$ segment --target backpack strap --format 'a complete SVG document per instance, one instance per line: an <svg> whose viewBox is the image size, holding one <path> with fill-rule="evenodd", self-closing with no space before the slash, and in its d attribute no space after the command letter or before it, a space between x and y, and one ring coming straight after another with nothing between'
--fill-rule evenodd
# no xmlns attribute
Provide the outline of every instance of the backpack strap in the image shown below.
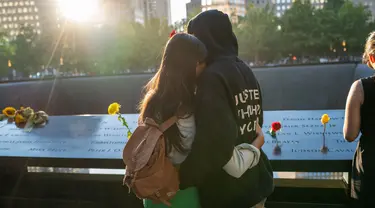
<svg viewBox="0 0 375 208"><path fill-rule="evenodd" d="M123 154L123 159L125 164L132 164L132 162L137 161L132 168L134 172L138 171L146 165L151 156L156 144L157 144L159 138L163 133L167 129L177 122L178 118L177 116L173 116L160 125L158 125L154 120L150 118L146 118L144 123L147 125L154 127L155 128L146 128L146 129L138 127L137 128L130 139L127 143L124 149ZM143 147L143 145L147 145L147 148ZM129 152L129 154L125 155L126 152ZM138 153L142 150L142 154ZM126 151L128 146L129 151ZM131 162L126 162L131 159Z"/></svg>
<svg viewBox="0 0 375 208"><path fill-rule="evenodd" d="M164 132L174 124L178 121L178 117L177 116L173 116L167 120L159 126L160 131Z"/></svg>

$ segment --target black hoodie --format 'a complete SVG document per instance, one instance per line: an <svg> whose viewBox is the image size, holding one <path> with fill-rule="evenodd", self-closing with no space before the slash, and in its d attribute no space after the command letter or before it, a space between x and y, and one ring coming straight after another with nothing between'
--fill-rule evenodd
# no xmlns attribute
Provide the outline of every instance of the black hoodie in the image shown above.
<svg viewBox="0 0 375 208"><path fill-rule="evenodd" d="M261 158L257 166L247 171L238 179L229 175L223 170L223 166L230 160L235 146L244 142L251 143L256 137L255 127L257 122L263 124L263 116L261 92L257 81L251 69L242 61L238 57L238 45L237 40L232 30L232 26L227 15L217 10L210 10L199 14L189 22L188 33L193 34L205 44L208 50L207 67L201 75L197 83L196 106L195 114L197 129L196 136L190 153L187 158L180 166L180 188L184 189L193 186L198 188L202 207L229 208L248 208L255 205L268 196L273 192L273 173L267 156L261 150Z"/></svg>

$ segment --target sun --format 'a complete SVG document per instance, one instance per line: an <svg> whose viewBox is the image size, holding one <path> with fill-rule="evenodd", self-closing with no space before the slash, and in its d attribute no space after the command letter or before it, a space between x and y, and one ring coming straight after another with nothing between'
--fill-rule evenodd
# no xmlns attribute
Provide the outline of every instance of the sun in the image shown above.
<svg viewBox="0 0 375 208"><path fill-rule="evenodd" d="M86 22L92 20L93 18L97 18L100 9L99 0L58 0L59 9L63 16L69 20L73 21L82 22Z"/></svg>

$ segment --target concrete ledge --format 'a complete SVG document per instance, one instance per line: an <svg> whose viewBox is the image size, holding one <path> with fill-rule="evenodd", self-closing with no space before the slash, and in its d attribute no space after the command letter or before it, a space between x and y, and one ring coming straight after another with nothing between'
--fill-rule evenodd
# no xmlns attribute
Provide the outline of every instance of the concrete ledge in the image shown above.
<svg viewBox="0 0 375 208"><path fill-rule="evenodd" d="M337 180L317 179L275 179L274 182L276 187L281 187L300 188L328 188L345 189L347 188L347 184L342 180Z"/></svg>
<svg viewBox="0 0 375 208"><path fill-rule="evenodd" d="M53 201L57 204L68 204L73 207L78 207L87 205L101 207L128 207L135 208L142 207L142 202L133 195L128 193L128 189L121 186L122 175L106 175L82 174L45 173L28 173L20 180L22 180L18 187L14 190L14 185L10 184L1 187L4 193L0 193L0 201L9 203L9 199L14 201L12 203L22 204L27 203L38 205L37 207L48 207ZM268 203L267 208L272 207L341 207L349 202L350 200L346 193L345 184L340 180L326 180L304 179L275 179L275 191L268 199Z"/></svg>
<svg viewBox="0 0 375 208"><path fill-rule="evenodd" d="M266 208L348 208L351 206L349 205L329 204L313 203L302 203L284 202L267 202L266 204Z"/></svg>
<svg viewBox="0 0 375 208"><path fill-rule="evenodd" d="M8 208L19 207L28 207L32 208L36 207L40 208L61 207L78 208L85 207L89 208L94 207L103 207L98 205L100 204L95 204L94 202L78 200L68 200L52 199L44 198L36 199L21 197L1 197L0 195L0 207Z"/></svg>
<svg viewBox="0 0 375 208"><path fill-rule="evenodd" d="M26 177L30 180L57 180L61 179L65 180L86 181L114 182L118 182L120 184L123 178L123 175L86 174L84 173L28 173ZM336 179L333 180L329 179L285 179L275 178L274 181L276 187L307 188L332 188L343 189L347 188L347 184L344 180Z"/></svg>

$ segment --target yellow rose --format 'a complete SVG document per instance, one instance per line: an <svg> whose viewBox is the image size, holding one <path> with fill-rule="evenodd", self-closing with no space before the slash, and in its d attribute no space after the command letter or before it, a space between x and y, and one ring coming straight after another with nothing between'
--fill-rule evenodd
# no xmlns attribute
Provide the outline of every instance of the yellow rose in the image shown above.
<svg viewBox="0 0 375 208"><path fill-rule="evenodd" d="M321 118L321 123L323 124L327 124L330 120L330 116L329 118L328 114L323 114Z"/></svg>
<svg viewBox="0 0 375 208"><path fill-rule="evenodd" d="M2 113L7 117L12 118L14 117L16 113L16 109L12 107L5 107L7 108L3 109Z"/></svg>
<svg viewBox="0 0 375 208"><path fill-rule="evenodd" d="M15 119L15 123L17 124L24 123L28 120L20 114L16 114Z"/></svg>
<svg viewBox="0 0 375 208"><path fill-rule="evenodd" d="M121 106L121 105L116 102L111 104L110 104L108 108L108 114L112 115L116 115L115 114L119 113Z"/></svg>

